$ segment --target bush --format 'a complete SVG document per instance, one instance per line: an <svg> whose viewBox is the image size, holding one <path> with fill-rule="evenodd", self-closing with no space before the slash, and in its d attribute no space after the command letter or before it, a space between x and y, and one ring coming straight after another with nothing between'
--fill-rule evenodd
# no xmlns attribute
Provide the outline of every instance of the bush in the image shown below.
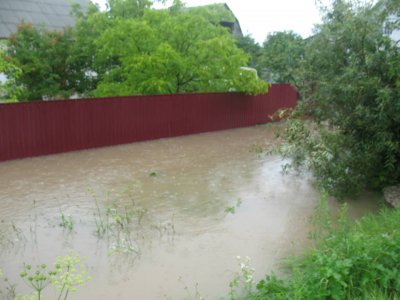
<svg viewBox="0 0 400 300"><path fill-rule="evenodd" d="M321 202L314 220L319 229L312 234L316 246L304 255L290 260L289 267L291 275L287 278L279 278L275 275L270 275L258 283L256 292L250 295L248 299L395 299L396 295L400 295L400 210L383 209L378 215L364 217L351 226L347 220L344 206L339 218L334 222L330 217L326 202Z"/></svg>
<svg viewBox="0 0 400 300"><path fill-rule="evenodd" d="M282 151L283 155L294 159L294 165L303 164L311 170L324 190L337 197L344 197L361 191L366 188L381 189L400 182L400 48L382 30L387 22L386 16L400 14L400 6L386 7L386 1L382 1L380 6L372 6L355 1L346 1L338 0L333 2L332 8L327 10L323 18L324 23L316 27L316 34L307 41L304 57L297 71L296 84L302 97L297 108L298 118L291 125L286 133L286 140L289 145ZM399 28L400 24L393 24L394 28Z"/></svg>

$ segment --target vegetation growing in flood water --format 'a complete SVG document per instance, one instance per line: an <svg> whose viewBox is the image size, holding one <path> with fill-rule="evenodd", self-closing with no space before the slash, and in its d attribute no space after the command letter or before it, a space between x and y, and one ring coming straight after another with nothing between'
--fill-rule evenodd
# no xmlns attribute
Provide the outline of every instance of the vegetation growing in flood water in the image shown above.
<svg viewBox="0 0 400 300"><path fill-rule="evenodd" d="M0 269L0 278L6 283L5 291L0 290L0 295L3 299L18 300L39 300L43 299L44 290L51 286L56 290L54 299L61 300L66 300L71 293L76 291L78 287L84 285L87 281L91 280L91 276L88 275L86 271L86 266L83 264L82 259L77 253L70 251L70 253L64 256L57 257L52 267L50 267L45 264L40 264L35 266L31 264L24 263L23 270L20 274L20 277L33 292L31 295L20 295L17 291L17 285L9 282Z"/></svg>

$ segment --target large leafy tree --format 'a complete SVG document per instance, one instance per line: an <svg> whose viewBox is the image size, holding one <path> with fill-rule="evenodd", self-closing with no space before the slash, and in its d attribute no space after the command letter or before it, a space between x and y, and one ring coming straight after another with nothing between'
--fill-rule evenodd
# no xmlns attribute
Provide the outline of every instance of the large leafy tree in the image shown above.
<svg viewBox="0 0 400 300"><path fill-rule="evenodd" d="M246 36L237 36L235 37L237 46L241 49L243 49L250 57L249 63L249 67L253 68L257 70L258 74L262 74L263 67L261 64L262 47L249 35L244 35Z"/></svg>
<svg viewBox="0 0 400 300"><path fill-rule="evenodd" d="M10 78L15 78L17 84L23 86L23 91L20 96L20 100L41 100L44 98L64 98L70 96L72 92L69 80L69 66L67 62L72 40L72 33L69 29L62 32L49 31L42 28L36 28L29 24L24 23L19 25L17 33L10 36L6 52L8 61L23 72L17 77L14 76L15 69L11 68L6 69L5 72Z"/></svg>
<svg viewBox="0 0 400 300"><path fill-rule="evenodd" d="M305 165L313 171L322 187L333 195L342 196L357 192L366 187L381 188L400 181L400 48L382 32L389 11L385 5L379 6L361 5L357 2L342 1L338 0L326 12L323 24L317 28L317 33L309 42L297 81L303 98L297 112L300 117L293 120L286 133L286 143L283 152L294 159L292 165L299 167ZM308 117L305 123L304 116Z"/></svg>
<svg viewBox="0 0 400 300"><path fill-rule="evenodd" d="M295 72L296 72L304 55L304 48L305 42L301 36L291 31L285 31L281 32L275 32L268 35L263 45L261 57L261 66L264 68L263 75L267 81L282 83L294 83Z"/></svg>
<svg viewBox="0 0 400 300"><path fill-rule="evenodd" d="M118 95L200 92L240 91L251 93L258 93L266 91L266 84L259 80L255 74L240 67L247 66L248 56L235 45L235 40L226 29L209 21L212 16L208 10L193 11L182 9L178 2L169 10L158 11L148 10L141 19L118 19L112 27L105 31L97 41L98 52L97 63L103 66L106 61L110 61L102 79L94 93L99 96Z"/></svg>

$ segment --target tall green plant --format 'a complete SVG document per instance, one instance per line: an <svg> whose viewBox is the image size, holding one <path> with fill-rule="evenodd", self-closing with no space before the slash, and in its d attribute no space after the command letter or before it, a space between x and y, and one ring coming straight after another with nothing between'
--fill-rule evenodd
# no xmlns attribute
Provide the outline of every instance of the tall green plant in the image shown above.
<svg viewBox="0 0 400 300"><path fill-rule="evenodd" d="M34 292L33 296L22 297L22 299L28 298L29 299L35 299L40 300L43 296L43 291L50 285L54 286L57 291L57 300L66 300L71 292L75 292L78 286L80 286L92 279L88 274L87 276L86 267L82 261L81 257L72 251L70 253L64 256L60 256L55 260L53 268L51 269L45 264L34 266L30 264L24 264L24 269L20 274L20 276L24 281Z"/></svg>

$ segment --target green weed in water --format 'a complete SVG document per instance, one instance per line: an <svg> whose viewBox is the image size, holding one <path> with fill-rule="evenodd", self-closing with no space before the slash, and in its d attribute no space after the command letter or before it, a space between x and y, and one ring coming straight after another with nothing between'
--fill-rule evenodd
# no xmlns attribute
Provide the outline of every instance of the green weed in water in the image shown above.
<svg viewBox="0 0 400 300"><path fill-rule="evenodd" d="M235 210L240 207L242 203L242 201L240 197L236 199L236 201L235 205L226 207L225 210L226 213L230 213L233 214L237 211Z"/></svg>
<svg viewBox="0 0 400 300"><path fill-rule="evenodd" d="M60 211L61 221L59 225L61 227L66 230L70 232L72 232L74 228L74 223L72 217L70 215L66 216L60 208Z"/></svg>
<svg viewBox="0 0 400 300"><path fill-rule="evenodd" d="M257 155L258 156L262 156L260 155L264 153L264 151L265 151L263 146L259 144L253 144L250 149L250 152L256 153Z"/></svg>
<svg viewBox="0 0 400 300"><path fill-rule="evenodd" d="M39 266L34 267L29 264L24 264L24 271L20 273L20 276L30 288L32 288L37 296L37 299L40 300L42 295L42 291L51 283L51 276L57 273L54 271L48 271L46 265L42 264Z"/></svg>
<svg viewBox="0 0 400 300"><path fill-rule="evenodd" d="M155 171L153 171L149 173L150 178L151 177L155 177L158 176L158 173Z"/></svg>
<svg viewBox="0 0 400 300"><path fill-rule="evenodd" d="M44 289L51 285L57 290L57 300L66 300L71 292L75 292L78 286L81 286L92 278L86 274L86 267L83 263L79 255L71 251L70 253L62 257L58 257L54 263L54 267L50 268L45 264L42 264L34 266L30 264L24 264L24 268L20 275L22 279L33 291L33 295L24 296L15 298L20 299L35 299L39 300L42 299Z"/></svg>
<svg viewBox="0 0 400 300"><path fill-rule="evenodd" d="M130 189L126 189L120 193L116 193L112 191L107 191L105 199L101 200L102 206L100 206L97 196L91 189L90 191L95 203L95 208L94 217L96 228L96 235L100 238L105 238L109 243L110 253L125 253L140 254L140 249L135 237L135 233L137 233L140 228L143 218L147 215L147 210L137 206L134 200Z"/></svg>
<svg viewBox="0 0 400 300"><path fill-rule="evenodd" d="M2 270L0 268L0 280L3 284L1 285L4 285L4 290L2 289L0 289L0 295L2 299L11 299L15 300L17 296L16 291L16 284L11 283L7 277L6 278Z"/></svg>
<svg viewBox="0 0 400 300"><path fill-rule="evenodd" d="M236 210L235 207L236 206L230 206L225 208L225 212L228 213L234 214Z"/></svg>
<svg viewBox="0 0 400 300"><path fill-rule="evenodd" d="M229 283L229 299L232 300L246 299L248 294L252 292L254 285L254 281L253 277L255 269L250 267L250 260L249 256L244 259L238 255L237 258L239 264L240 270Z"/></svg>
<svg viewBox="0 0 400 300"><path fill-rule="evenodd" d="M58 300L62 299L66 300L70 292L76 292L77 287L84 285L87 281L91 280L91 276L87 275L86 266L82 262L80 256L72 251L68 255L62 256L64 257L59 256L54 263L55 271L51 277L51 282L58 292Z"/></svg>

